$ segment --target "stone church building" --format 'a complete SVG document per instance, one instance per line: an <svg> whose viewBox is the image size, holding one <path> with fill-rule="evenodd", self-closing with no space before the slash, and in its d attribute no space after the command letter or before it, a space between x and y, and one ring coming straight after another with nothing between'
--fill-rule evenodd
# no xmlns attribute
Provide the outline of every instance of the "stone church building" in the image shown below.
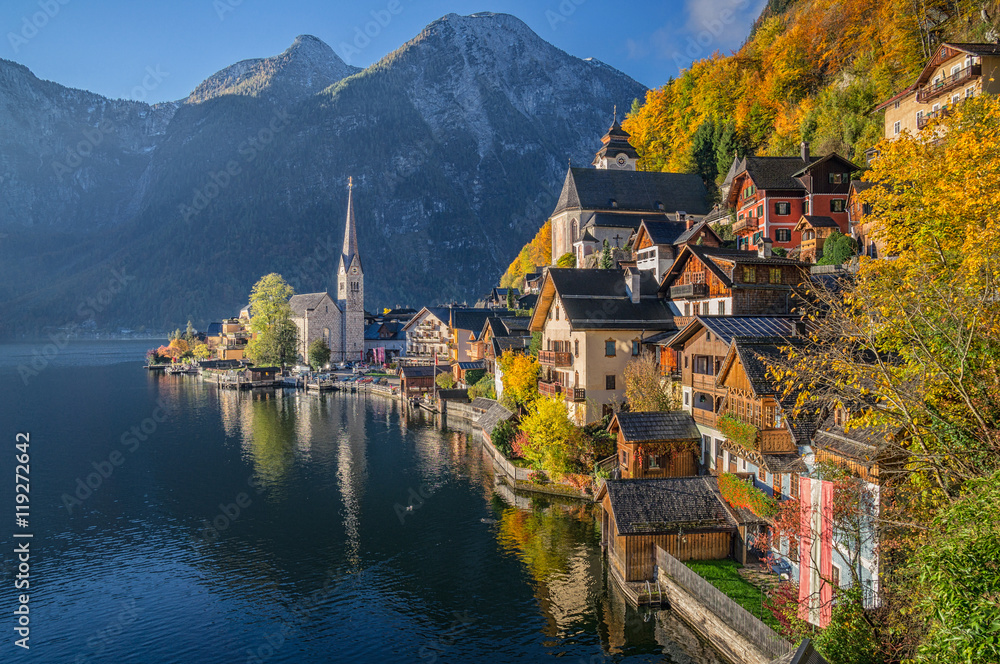
<svg viewBox="0 0 1000 664"><path fill-rule="evenodd" d="M298 353L303 359L307 358L309 345L318 338L325 339L331 351L331 362L354 361L363 361L365 320L364 303L364 275L358 247L355 217L353 207L353 186L349 178L349 194L343 247L338 268L336 300L327 292L323 292L294 295L289 302L292 312L292 319L298 329Z"/></svg>
<svg viewBox="0 0 1000 664"><path fill-rule="evenodd" d="M630 136L615 119L596 154L591 168L570 167L555 208L550 216L552 223L552 266L566 253L575 254L578 267L584 267L589 256L601 251L605 239L613 249L624 249L643 220L660 221L700 222L710 211L708 193L700 176L695 174L636 171L639 155L629 142Z"/></svg>

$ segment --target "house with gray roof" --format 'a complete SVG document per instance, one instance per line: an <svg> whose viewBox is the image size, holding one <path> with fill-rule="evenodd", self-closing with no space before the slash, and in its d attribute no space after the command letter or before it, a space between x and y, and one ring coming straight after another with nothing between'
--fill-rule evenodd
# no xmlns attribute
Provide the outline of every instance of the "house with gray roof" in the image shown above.
<svg viewBox="0 0 1000 664"><path fill-rule="evenodd" d="M599 490L596 499L602 506L602 541L606 547L610 570L619 582L639 582L654 579L655 551L658 545L679 560L720 560L730 556L740 523L739 515L726 503L719 493L717 478L710 476L607 480Z"/></svg>
<svg viewBox="0 0 1000 664"><path fill-rule="evenodd" d="M539 391L544 395L564 400L572 417L581 425L599 419L615 404L624 401L624 369L628 362L639 356L645 336L676 329L669 303L657 295L657 283L652 274L632 268L625 270L593 270L570 268L550 268L547 272L529 327L531 332L540 332L542 346L538 356L541 367Z"/></svg>
<svg viewBox="0 0 1000 664"><path fill-rule="evenodd" d="M623 411L615 414L609 425L609 431L617 438L618 468L622 479L693 476L697 474L696 456L700 445L701 434L691 414L685 411L663 412L633 412Z"/></svg>
<svg viewBox="0 0 1000 664"><path fill-rule="evenodd" d="M635 166L638 156L628 141L630 136L615 122L603 139L592 168L570 167L555 207L550 217L552 221L552 266L566 253L575 253L578 267L586 265L588 259L607 241L612 248L624 249L643 219L687 221L688 217L698 221L710 211L708 193L700 176L693 174L636 171Z"/></svg>
<svg viewBox="0 0 1000 664"><path fill-rule="evenodd" d="M734 211L735 219L732 227L739 249L756 250L766 240L788 252L799 247L802 235L794 228L803 215L818 215L831 217L843 233L850 233L847 202L852 173L860 171L861 167L836 153L818 157L810 154L808 142L802 142L799 156L750 156L734 159L723 187L727 207Z"/></svg>

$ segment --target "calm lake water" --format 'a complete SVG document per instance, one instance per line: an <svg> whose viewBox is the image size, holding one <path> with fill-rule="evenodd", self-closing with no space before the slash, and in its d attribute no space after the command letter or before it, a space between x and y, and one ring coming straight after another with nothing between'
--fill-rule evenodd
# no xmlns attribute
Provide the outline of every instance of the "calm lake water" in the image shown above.
<svg viewBox="0 0 1000 664"><path fill-rule="evenodd" d="M0 453L0 511L9 514L0 530L4 582L0 650L1 662L186 662L534 662L560 656L564 662L717 662L716 656L670 613L628 609L605 575L595 506L517 497L499 488L479 448L462 429L445 431L381 398L333 394L320 397L279 390L252 394L221 391L192 377L159 375L142 370L143 351L154 342L73 342L31 376L22 370L45 345L0 345L0 404L3 426ZM31 532L30 652L14 646L16 596L12 557L15 532ZM15 433L30 432L30 527L22 530L14 524Z"/></svg>

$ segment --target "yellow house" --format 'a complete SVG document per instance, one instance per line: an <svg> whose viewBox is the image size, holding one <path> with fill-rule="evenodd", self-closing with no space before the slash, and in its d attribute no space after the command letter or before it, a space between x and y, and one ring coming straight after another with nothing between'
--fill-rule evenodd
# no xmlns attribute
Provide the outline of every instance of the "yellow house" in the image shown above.
<svg viewBox="0 0 1000 664"><path fill-rule="evenodd" d="M912 134L924 128L930 121L948 114L952 108L966 99L983 94L1000 94L1000 45L972 43L943 43L937 48L919 76L911 85L879 106L876 110L885 109L884 137L891 140L906 130Z"/></svg>
<svg viewBox="0 0 1000 664"><path fill-rule="evenodd" d="M623 270L549 268L544 279L538 301L529 325L530 331L542 333L542 346L538 356L541 369L539 392L543 395L563 399L572 418L580 424L596 421L625 399L624 370L628 363L639 356L644 337L676 328L667 301L657 296L658 283L651 272L641 272L634 267Z"/></svg>

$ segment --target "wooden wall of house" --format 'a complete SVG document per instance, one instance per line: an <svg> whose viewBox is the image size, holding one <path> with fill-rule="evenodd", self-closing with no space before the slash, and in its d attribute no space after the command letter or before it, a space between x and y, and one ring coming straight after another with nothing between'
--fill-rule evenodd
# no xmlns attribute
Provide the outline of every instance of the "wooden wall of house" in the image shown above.
<svg viewBox="0 0 1000 664"><path fill-rule="evenodd" d="M681 273L673 283L673 285L679 285L707 283L709 288L709 297L728 297L731 293L730 289L712 272L698 259L692 256L687 262Z"/></svg>
<svg viewBox="0 0 1000 664"><path fill-rule="evenodd" d="M715 531L696 533L645 535L628 535L623 537L625 550L624 577L625 581L641 581L654 579L655 547L660 546L680 561L695 560L719 560L729 557L732 547L733 532L727 531Z"/></svg>
<svg viewBox="0 0 1000 664"><path fill-rule="evenodd" d="M736 289L733 294L733 315L743 316L788 314L794 305L791 290L764 289Z"/></svg>

